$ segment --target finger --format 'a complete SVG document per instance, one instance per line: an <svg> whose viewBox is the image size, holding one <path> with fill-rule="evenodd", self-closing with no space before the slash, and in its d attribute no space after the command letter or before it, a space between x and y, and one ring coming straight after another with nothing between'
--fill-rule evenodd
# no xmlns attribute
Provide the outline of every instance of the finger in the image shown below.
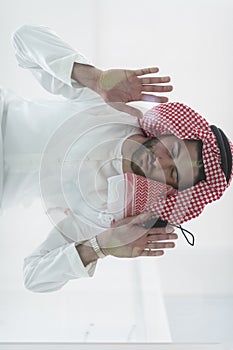
<svg viewBox="0 0 233 350"><path fill-rule="evenodd" d="M153 249L162 249L160 248L164 249L166 248L170 249L168 248L173 248L175 247L175 243L174 242L170 242L168 243L148 243L146 246L146 248Z"/></svg>
<svg viewBox="0 0 233 350"><path fill-rule="evenodd" d="M151 218L152 214L153 213L147 212L145 212L134 216L130 216L123 219L117 221L111 224L112 227L117 227L129 224L130 223L134 225L141 225L143 224ZM144 231L146 232L145 229Z"/></svg>
<svg viewBox="0 0 233 350"><path fill-rule="evenodd" d="M134 70L134 73L138 76L149 74L157 73L159 70L159 68L157 67L152 67L148 68L145 68Z"/></svg>
<svg viewBox="0 0 233 350"><path fill-rule="evenodd" d="M159 97L154 95L146 94L141 94L141 101L149 102L153 102L164 103L168 102L168 98L166 97Z"/></svg>
<svg viewBox="0 0 233 350"><path fill-rule="evenodd" d="M175 230L176 229L172 226L168 224L165 228L166 229L166 233L173 233Z"/></svg>
<svg viewBox="0 0 233 350"><path fill-rule="evenodd" d="M165 233L169 234L167 233L172 233L176 230L175 229L173 226L169 225L162 227L151 227L150 225L149 229L148 234L154 234L158 233L159 234Z"/></svg>
<svg viewBox="0 0 233 350"><path fill-rule="evenodd" d="M160 256L164 254L164 251L160 250L156 251L157 250L152 251L154 250L144 250L141 254L141 256Z"/></svg>
<svg viewBox="0 0 233 350"><path fill-rule="evenodd" d="M144 225L148 220L152 218L153 214L150 212L143 212L145 213L141 213L132 217L131 216L131 220L130 222L134 225ZM147 229L146 232L148 231Z"/></svg>
<svg viewBox="0 0 233 350"><path fill-rule="evenodd" d="M114 103L108 103L109 105L115 109L116 109L122 112L127 113L138 118L142 118L143 117L143 113L138 109L120 102L116 102Z"/></svg>
<svg viewBox="0 0 233 350"><path fill-rule="evenodd" d="M142 91L149 92L169 92L173 90L173 87L170 85L165 86L149 85L143 85L142 87Z"/></svg>
<svg viewBox="0 0 233 350"><path fill-rule="evenodd" d="M168 76L164 76L166 77L151 77L139 78L142 85L147 84L152 84L165 83L170 82L171 78Z"/></svg>
<svg viewBox="0 0 233 350"><path fill-rule="evenodd" d="M150 234L146 237L148 237L148 241L154 241L169 240L178 239L178 235L176 234L154 234L150 235Z"/></svg>
<svg viewBox="0 0 233 350"><path fill-rule="evenodd" d="M155 234L164 234L173 233L174 231L174 227L173 227L169 225L162 227L150 227L148 230L148 235Z"/></svg>
<svg viewBox="0 0 233 350"><path fill-rule="evenodd" d="M148 236L161 234L165 234L167 233L166 228L167 227L151 227L153 228L149 228L148 231Z"/></svg>

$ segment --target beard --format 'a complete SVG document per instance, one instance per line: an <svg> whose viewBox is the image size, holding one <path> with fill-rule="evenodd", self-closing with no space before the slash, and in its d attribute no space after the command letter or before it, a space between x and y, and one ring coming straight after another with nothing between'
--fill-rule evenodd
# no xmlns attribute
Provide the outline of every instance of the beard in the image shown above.
<svg viewBox="0 0 233 350"><path fill-rule="evenodd" d="M152 139L147 140L133 153L131 161L131 168L134 174L146 177L146 175L143 171L138 164L141 158L147 151L148 150L152 149L159 141L159 138L155 137L151 138Z"/></svg>

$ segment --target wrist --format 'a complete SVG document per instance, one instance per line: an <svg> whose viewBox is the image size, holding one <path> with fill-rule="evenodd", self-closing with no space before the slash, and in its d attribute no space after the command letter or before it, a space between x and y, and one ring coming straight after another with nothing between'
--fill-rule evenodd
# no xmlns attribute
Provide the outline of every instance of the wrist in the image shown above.
<svg viewBox="0 0 233 350"><path fill-rule="evenodd" d="M102 72L101 70L93 66L85 64L80 64L75 62L73 66L72 75L71 74L72 79L73 79L85 86L91 89L97 93L100 94L100 87L99 82Z"/></svg>
<svg viewBox="0 0 233 350"><path fill-rule="evenodd" d="M107 256L111 255L110 250L109 248L107 251L107 247L106 244L103 243L100 236L98 236L100 235L96 236L96 240L102 252L105 256Z"/></svg>
<svg viewBox="0 0 233 350"><path fill-rule="evenodd" d="M94 250L90 245L88 241L86 241L82 243L75 246L76 249L84 265L85 266L86 266L90 263L97 261L99 257L98 256Z"/></svg>
<svg viewBox="0 0 233 350"><path fill-rule="evenodd" d="M92 238L88 241L91 246L99 258L104 258L106 255L100 246L98 241L97 240L97 236L96 236Z"/></svg>

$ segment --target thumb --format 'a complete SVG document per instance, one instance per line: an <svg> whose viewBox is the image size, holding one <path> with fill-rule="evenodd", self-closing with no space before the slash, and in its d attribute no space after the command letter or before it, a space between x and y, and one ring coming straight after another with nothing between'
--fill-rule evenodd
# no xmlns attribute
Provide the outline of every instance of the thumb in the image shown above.
<svg viewBox="0 0 233 350"><path fill-rule="evenodd" d="M131 219L129 223L133 225L142 225L144 224L153 217L153 214L150 212L143 212L145 213L141 213L132 217L129 218Z"/></svg>
<svg viewBox="0 0 233 350"><path fill-rule="evenodd" d="M134 107L133 107L121 102L113 102L108 104L115 109L120 111L131 115L138 118L142 118L143 117L143 113L138 109Z"/></svg>
<svg viewBox="0 0 233 350"><path fill-rule="evenodd" d="M153 215L153 214L149 212L145 212L134 216L130 216L123 219L117 221L111 224L111 227L117 227L130 224L133 225L141 225L150 220Z"/></svg>

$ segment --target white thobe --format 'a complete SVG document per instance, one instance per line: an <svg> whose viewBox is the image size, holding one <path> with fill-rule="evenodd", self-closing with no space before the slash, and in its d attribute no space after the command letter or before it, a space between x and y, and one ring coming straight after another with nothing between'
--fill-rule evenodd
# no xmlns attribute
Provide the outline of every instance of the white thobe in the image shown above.
<svg viewBox="0 0 233 350"><path fill-rule="evenodd" d="M13 40L19 65L30 70L43 87L51 93L64 96L66 100L46 101L42 100L32 101L20 98L9 91L1 89L0 119L2 128L0 161L1 171L0 178L1 212L19 203L28 207L40 194L48 213L53 207L72 208L64 220L53 219L55 225L44 242L24 259L24 283L26 288L35 292L48 292L58 290L71 279L93 276L96 263L92 263L85 267L75 247L78 244L98 234L108 227L113 216L105 215L108 204L108 179L123 173L121 148L125 139L132 135L142 133L136 118L117 111L108 106L97 94L71 79L71 74L74 62L91 64L86 58L61 40L58 36L47 27L39 26L22 26L14 33ZM62 175L56 171L61 164L62 157Z"/></svg>

